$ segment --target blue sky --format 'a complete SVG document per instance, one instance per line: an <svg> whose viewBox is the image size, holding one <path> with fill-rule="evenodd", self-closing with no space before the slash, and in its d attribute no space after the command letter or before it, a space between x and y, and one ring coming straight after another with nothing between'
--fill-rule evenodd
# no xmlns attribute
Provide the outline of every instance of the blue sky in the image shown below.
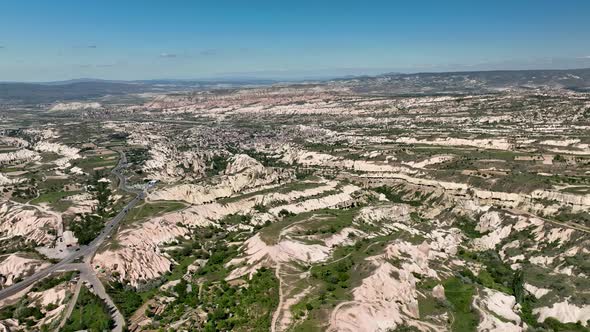
<svg viewBox="0 0 590 332"><path fill-rule="evenodd" d="M112 79L196 78L227 77L299 78L397 71L405 72L496 69L590 67L590 0L485 1L481 0L461 1L375 1L285 0L265 1L97 0L60 1L2 0L0 7L0 81L47 81L86 77Z"/></svg>

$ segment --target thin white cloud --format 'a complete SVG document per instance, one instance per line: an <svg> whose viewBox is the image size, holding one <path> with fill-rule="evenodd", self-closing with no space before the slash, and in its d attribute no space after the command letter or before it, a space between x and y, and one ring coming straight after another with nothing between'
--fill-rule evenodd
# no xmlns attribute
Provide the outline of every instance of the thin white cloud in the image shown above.
<svg viewBox="0 0 590 332"><path fill-rule="evenodd" d="M199 55L204 56L211 56L216 55L218 54L218 50L214 49L207 49L199 52Z"/></svg>
<svg viewBox="0 0 590 332"><path fill-rule="evenodd" d="M171 53L161 53L160 56L162 58L176 58L177 56L177 54Z"/></svg>

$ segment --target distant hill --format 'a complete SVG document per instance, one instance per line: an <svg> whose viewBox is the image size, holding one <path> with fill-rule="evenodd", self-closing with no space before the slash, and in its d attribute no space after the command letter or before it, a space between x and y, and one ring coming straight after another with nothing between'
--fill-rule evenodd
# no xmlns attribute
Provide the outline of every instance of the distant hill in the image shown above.
<svg viewBox="0 0 590 332"><path fill-rule="evenodd" d="M58 101L84 100L89 99L96 98L107 95L120 95L141 92L149 90L149 86L141 84L104 82L98 81L92 82L81 82L58 84L54 83L50 84L30 83L0 83L0 102L35 104L40 103L48 103Z"/></svg>
<svg viewBox="0 0 590 332"><path fill-rule="evenodd" d="M59 101L78 101L99 98L108 95L114 96L135 93L180 91L231 87L255 85L265 85L275 83L275 81L263 80L216 81L212 80L204 81L182 80L157 80L135 81L116 81L85 79L78 79L65 81L36 83L0 82L0 103L21 103L28 104L51 103Z"/></svg>
<svg viewBox="0 0 590 332"><path fill-rule="evenodd" d="M571 70L530 70L455 72L406 74L392 73L375 76L363 76L349 77L324 81L330 84L344 85L359 93L366 93L396 95L460 94L479 93L492 93L504 89L521 89L552 88L567 89L575 91L590 91L590 69L575 69ZM28 104L51 103L59 101L76 101L94 99L109 95L124 95L132 93L201 90L219 88L271 85L278 81L250 78L252 79L166 80L116 81L89 79L79 79L57 82L35 83L14 83L8 82L0 83L0 103L23 103Z"/></svg>
<svg viewBox="0 0 590 332"><path fill-rule="evenodd" d="M335 83L349 86L356 92L404 95L405 94L447 94L451 93L464 94L469 93L496 92L503 89L560 88L578 91L590 91L590 69L574 69L572 70L530 70L496 71L454 72L403 74L386 74L373 77L368 77L340 80L334 80Z"/></svg>

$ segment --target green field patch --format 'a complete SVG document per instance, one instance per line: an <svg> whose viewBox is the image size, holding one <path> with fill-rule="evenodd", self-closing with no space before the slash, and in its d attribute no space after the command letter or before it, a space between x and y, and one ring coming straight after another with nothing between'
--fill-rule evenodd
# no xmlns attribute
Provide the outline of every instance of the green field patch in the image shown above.
<svg viewBox="0 0 590 332"><path fill-rule="evenodd" d="M305 224L301 224L301 230L294 231L293 234L300 235L326 235L338 233L340 231L344 228L352 225L353 219L358 213L358 208L353 209L330 209L318 210L315 215L311 218Z"/></svg>
<svg viewBox="0 0 590 332"><path fill-rule="evenodd" d="M42 194L38 197L32 200L31 204L47 203L51 205L52 205L56 203L66 197L81 193L81 191L57 191L55 192L47 192Z"/></svg>
<svg viewBox="0 0 590 332"><path fill-rule="evenodd" d="M434 316L439 315L445 313L448 309L448 305L443 301L435 298L431 295L434 287L442 282L439 280L429 278L420 280L416 285L418 290L420 290L422 294L426 294L424 296L420 295L418 298L419 312L421 319L426 319L430 316Z"/></svg>
<svg viewBox="0 0 590 332"><path fill-rule="evenodd" d="M69 183L72 180L67 179L55 178L48 178L43 181L38 181L36 182L40 191L44 191L55 192L61 191L65 185Z"/></svg>
<svg viewBox="0 0 590 332"><path fill-rule="evenodd" d="M40 153L41 158L42 156L42 161L45 162L51 162L56 160L60 158L61 156L58 154L51 152L44 152Z"/></svg>
<svg viewBox="0 0 590 332"><path fill-rule="evenodd" d="M118 164L118 158L110 159L108 158L119 154L113 154L111 155L105 155L86 157L86 158L74 160L72 163L73 166L77 166L81 168L86 172L92 172L93 169L98 167L113 168Z"/></svg>
<svg viewBox="0 0 590 332"><path fill-rule="evenodd" d="M452 331L463 332L468 332L475 331L479 321L478 315L471 306L475 289L474 285L464 283L459 277L454 277L444 281L445 295L446 299L451 303L451 309Z"/></svg>
<svg viewBox="0 0 590 332"><path fill-rule="evenodd" d="M576 186L572 187L569 187L561 189L559 190L566 193L571 193L575 194L584 195L590 193L590 187L586 186Z"/></svg>
<svg viewBox="0 0 590 332"><path fill-rule="evenodd" d="M180 210L186 207L184 203L177 201L157 201L155 202L145 203L135 207L130 210L126 218L127 222L133 222L147 219L148 218Z"/></svg>
<svg viewBox="0 0 590 332"><path fill-rule="evenodd" d="M269 245L272 245L277 243L279 235L282 229L288 227L294 223L302 221L309 218L313 216L318 211L312 211L298 214L293 216L288 216L279 221L273 223L261 229L259 233L262 240Z"/></svg>

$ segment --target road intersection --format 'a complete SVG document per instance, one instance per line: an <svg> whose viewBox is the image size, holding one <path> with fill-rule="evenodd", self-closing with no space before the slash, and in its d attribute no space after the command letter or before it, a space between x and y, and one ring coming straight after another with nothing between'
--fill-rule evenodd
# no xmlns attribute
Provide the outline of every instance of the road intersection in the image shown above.
<svg viewBox="0 0 590 332"><path fill-rule="evenodd" d="M56 272L70 271L75 270L80 271L80 277L79 284L83 281L92 286L94 292L112 308L112 316L115 322L115 327L113 331L122 331L124 324L124 319L106 292L103 285L98 279L95 272L90 263L95 253L105 240L110 237L113 232L118 226L132 208L145 198L146 191L154 185L152 183L143 189L139 189L127 187L126 182L126 178L121 174L121 170L127 166L127 162L125 154L119 150L120 155L119 164L110 172L118 178L118 188L136 196L114 217L105 223L104 227L100 234L91 242L88 245L79 247L76 251L72 253L57 263L35 273L21 281L4 289L0 290L0 301L16 295L30 287L40 280ZM75 294L71 301L73 302L68 309L62 323L67 319L73 308L79 292L80 285L77 285ZM83 264L74 262L82 257Z"/></svg>

